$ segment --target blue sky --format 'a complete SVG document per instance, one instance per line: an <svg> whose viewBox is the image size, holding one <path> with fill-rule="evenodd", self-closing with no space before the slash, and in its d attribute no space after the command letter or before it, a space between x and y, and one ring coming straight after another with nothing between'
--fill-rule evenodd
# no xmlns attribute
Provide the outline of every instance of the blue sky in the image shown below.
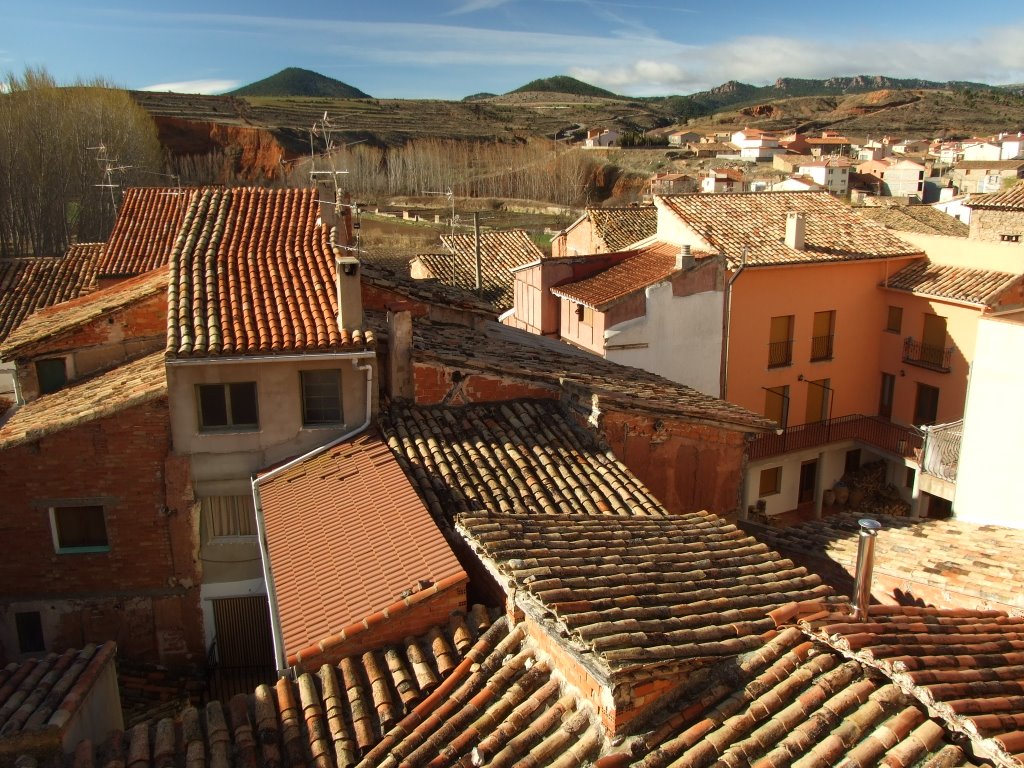
<svg viewBox="0 0 1024 768"><path fill-rule="evenodd" d="M171 4L134 0L8 2L0 35L0 72L20 73L27 66L44 66L60 83L99 76L127 88L217 93L266 77L288 66L304 67L341 80L380 98L459 98L481 91L503 93L537 78L566 73L619 93L638 96L692 93L734 79L762 85L782 76L799 77L862 74L984 81L995 84L1024 82L1024 4L972 4L913 0L905 2L813 3L802 13L799 4L679 2L672 0L416 0L352 2L174 0Z"/></svg>

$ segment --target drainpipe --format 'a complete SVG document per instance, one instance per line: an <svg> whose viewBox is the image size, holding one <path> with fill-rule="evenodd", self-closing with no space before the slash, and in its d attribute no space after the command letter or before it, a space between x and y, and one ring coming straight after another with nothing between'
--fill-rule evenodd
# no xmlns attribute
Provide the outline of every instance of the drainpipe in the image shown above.
<svg viewBox="0 0 1024 768"><path fill-rule="evenodd" d="M373 370L370 364L358 365L358 359L372 359L375 355L369 354L352 360L353 368L364 372L366 380L366 403L364 420L360 425L339 437L300 456L274 469L259 477L253 477L251 483L256 516L257 530L264 578L266 586L270 613L273 644L278 675L283 676L289 673L284 645L275 585L270 560L265 528L265 523L259 490L259 485L300 463L325 452L335 446L358 435L369 426L372 414L372 398Z"/></svg>
<svg viewBox="0 0 1024 768"><path fill-rule="evenodd" d="M860 527L854 591L854 619L858 621L866 621L870 604L875 541L881 526L877 520L865 518L858 521Z"/></svg>
<svg viewBox="0 0 1024 768"><path fill-rule="evenodd" d="M720 365L720 399L727 400L727 364L728 360L731 313L732 285L740 275L745 267L748 249L745 245L742 251L740 265L734 274L728 279L724 290L723 305L722 338L722 349Z"/></svg>

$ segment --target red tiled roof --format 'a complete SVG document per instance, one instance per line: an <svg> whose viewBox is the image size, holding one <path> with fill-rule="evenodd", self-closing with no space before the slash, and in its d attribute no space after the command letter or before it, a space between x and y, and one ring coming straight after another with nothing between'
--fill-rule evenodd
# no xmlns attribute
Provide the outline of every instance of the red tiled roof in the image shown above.
<svg viewBox="0 0 1024 768"><path fill-rule="evenodd" d="M951 595L955 602L969 602L974 605L998 604L1024 610L1024 565L1018 555L1024 548L1024 530L952 520L917 519L877 516L883 527L875 544L875 573L906 581L921 582ZM858 512L848 512L786 528L756 528L756 537L777 551L827 558L839 564L850 573L854 572L859 535Z"/></svg>
<svg viewBox="0 0 1024 768"><path fill-rule="evenodd" d="M465 582L466 575L405 474L384 443L376 436L364 435L308 459L260 483L259 488L285 650L292 665L297 654L310 646L327 645L332 636L352 633L354 625L387 608L394 619L411 596L430 585L452 586Z"/></svg>
<svg viewBox="0 0 1024 768"><path fill-rule="evenodd" d="M811 641L797 629L790 626L762 646L740 657L735 665L704 688L683 699L669 709L667 719L635 742L628 763L640 768L665 768L669 766L754 766L758 768L779 768L823 766L908 768L914 766L959 768L973 765L936 720L929 719L926 708L892 684L855 661L846 661L822 643Z"/></svg>
<svg viewBox="0 0 1024 768"><path fill-rule="evenodd" d="M74 298L91 289L96 281L97 263L105 246L101 242L73 245L63 257L0 258L0 341L4 340L21 322L33 312L56 303Z"/></svg>
<svg viewBox="0 0 1024 768"><path fill-rule="evenodd" d="M635 293L667 279L677 271L676 262L679 246L661 242L655 242L636 250L633 255L601 272L578 282L562 284L551 289L552 294L564 299L583 304L599 311L605 311ZM703 256L713 255L705 252Z"/></svg>
<svg viewBox="0 0 1024 768"><path fill-rule="evenodd" d="M438 363L456 370L489 373L503 378L551 387L554 392L580 397L591 397L648 413L663 413L726 425L748 431L774 429L775 423L759 414L644 370L619 364L555 340L490 321L478 323L472 328L441 323L418 317L413 324L414 360ZM374 324L382 327L382 319Z"/></svg>
<svg viewBox="0 0 1024 768"><path fill-rule="evenodd" d="M857 213L890 229L898 231L965 237L969 235L969 226L956 218L926 205L912 205L910 206L871 206L857 208Z"/></svg>
<svg viewBox="0 0 1024 768"><path fill-rule="evenodd" d="M921 254L920 249L896 237L879 225L861 218L848 206L824 192L762 192L707 195L700 194L657 197L666 208L714 248L723 250L733 269L741 263L743 251L747 250L746 263L747 267L869 259ZM802 251L790 248L784 243L787 215L791 212L804 213L806 227L805 247Z"/></svg>
<svg viewBox="0 0 1024 768"><path fill-rule="evenodd" d="M1011 160L987 160L959 161L954 166L954 170L966 170L1019 171L1024 165L1024 159L1013 159ZM972 200L976 200L981 198L972 196Z"/></svg>
<svg viewBox="0 0 1024 768"><path fill-rule="evenodd" d="M37 342L51 339L59 334L79 327L97 318L123 308L143 299L166 292L168 275L167 268L162 268L148 273L43 309L28 317L0 346L0 359L12 359L23 350Z"/></svg>
<svg viewBox="0 0 1024 768"><path fill-rule="evenodd" d="M792 601L822 597L832 592L813 574L785 559L715 515L705 512L659 517L614 517L555 514L509 515L468 511L459 516L456 526L481 558L509 580L518 606L596 666L612 681L641 668L679 669L736 656L761 645L761 635L776 626L768 613Z"/></svg>
<svg viewBox="0 0 1024 768"><path fill-rule="evenodd" d="M162 188L131 188L126 190L114 225L98 265L99 276L124 276L141 274L167 264L181 227L185 212L194 197L202 193L199 189L166 187Z"/></svg>
<svg viewBox="0 0 1024 768"><path fill-rule="evenodd" d="M77 381L62 390L42 396L16 409L0 428L0 451L93 420L106 417L125 409L166 395L167 390L164 355L160 352L139 359L97 376Z"/></svg>
<svg viewBox="0 0 1024 768"><path fill-rule="evenodd" d="M1007 189L1000 192L982 195L972 195L967 205L972 208L1024 211L1024 180Z"/></svg>
<svg viewBox="0 0 1024 768"><path fill-rule="evenodd" d="M585 214L592 222L595 236L601 239L609 252L617 252L654 235L657 229L657 210L653 205L610 208L588 208ZM683 174L672 175L686 178Z"/></svg>
<svg viewBox="0 0 1024 768"><path fill-rule="evenodd" d="M951 265L934 264L927 260L921 260L904 267L880 285L885 288L984 306L989 306L999 294L1016 282L1024 281L1022 275L982 269L972 269Z"/></svg>
<svg viewBox="0 0 1024 768"><path fill-rule="evenodd" d="M519 514L666 516L663 506L637 478L589 433L573 427L555 403L512 401L491 405L416 407L393 405L381 419L386 440L436 519L449 519L461 513L483 510Z"/></svg>
<svg viewBox="0 0 1024 768"><path fill-rule="evenodd" d="M525 230L480 232L481 281L484 297L488 299L499 312L512 307L512 288L514 281L511 270L539 260L545 255L533 242ZM442 243L452 252L435 254L421 254L416 257L437 280L465 288L475 288L476 278L475 236L471 233L452 236L442 236Z"/></svg>
<svg viewBox="0 0 1024 768"><path fill-rule="evenodd" d="M865 622L853 620L848 610L826 609L803 622L820 640L866 666L878 669L905 693L915 697L951 730L970 738L977 753L995 761L997 765L1018 768L1024 764L1024 617L1010 617L999 611L942 610L912 606L870 606Z"/></svg>
<svg viewBox="0 0 1024 768"><path fill-rule="evenodd" d="M373 339L358 330L350 334L338 328L334 253L328 228L318 224L319 210L316 190L237 188L220 190L206 189L193 196L171 257L168 302L168 356L195 357L233 355L328 352L371 345Z"/></svg>
<svg viewBox="0 0 1024 768"><path fill-rule="evenodd" d="M28 737L26 748L38 747L44 732L50 729L64 730L68 723L87 699L98 678L108 665L112 665L116 649L115 643L111 641L98 646L91 644L80 650L68 650L60 654L52 653L40 658L31 658L19 663L12 662L0 671L0 740L17 740L21 737ZM5 749L0 747L0 753L15 758Z"/></svg>

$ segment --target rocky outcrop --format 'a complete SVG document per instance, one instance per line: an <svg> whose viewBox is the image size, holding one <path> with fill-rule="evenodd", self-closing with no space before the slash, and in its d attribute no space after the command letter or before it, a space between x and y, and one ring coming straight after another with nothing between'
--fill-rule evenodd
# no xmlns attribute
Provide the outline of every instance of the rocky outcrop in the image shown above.
<svg viewBox="0 0 1024 768"><path fill-rule="evenodd" d="M235 175L247 181L274 180L282 173L282 161L291 159L293 155L287 151L270 130L245 126L192 120L166 116L155 116L159 140L172 156L198 156L220 154L233 159Z"/></svg>

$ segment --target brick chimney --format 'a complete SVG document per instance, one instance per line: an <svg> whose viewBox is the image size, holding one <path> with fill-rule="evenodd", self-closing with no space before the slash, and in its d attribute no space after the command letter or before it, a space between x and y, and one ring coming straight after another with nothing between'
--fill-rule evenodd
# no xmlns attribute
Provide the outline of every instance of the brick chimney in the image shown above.
<svg viewBox="0 0 1024 768"><path fill-rule="evenodd" d="M799 212L787 212L785 239L785 243L789 248L802 251L805 247L805 232L806 226L804 213Z"/></svg>

